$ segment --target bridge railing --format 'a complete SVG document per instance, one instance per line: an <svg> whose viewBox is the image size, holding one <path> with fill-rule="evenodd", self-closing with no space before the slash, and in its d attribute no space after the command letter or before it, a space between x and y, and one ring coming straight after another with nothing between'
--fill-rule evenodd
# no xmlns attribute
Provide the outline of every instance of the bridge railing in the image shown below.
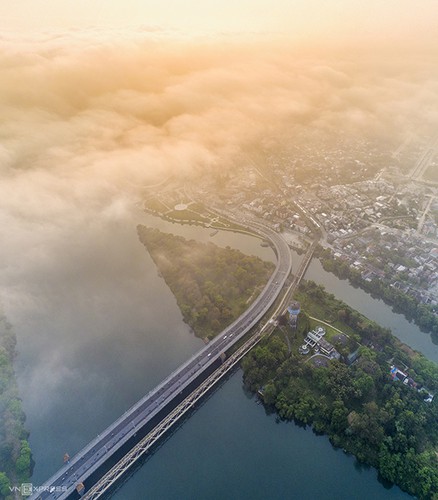
<svg viewBox="0 0 438 500"><path fill-rule="evenodd" d="M207 345L192 356L185 362L177 368L161 382L127 410L115 421L77 453L70 461L61 468L45 482L44 486L49 486L59 479L75 464L79 461L81 457L89 452L101 442L102 438L106 437L120 425L133 413L138 409L149 399L174 379L183 370L191 365L199 358L204 356L205 352L213 349L218 346L228 332L238 327L239 332L226 348L227 349L237 342L245 333L256 324L266 311L264 307L263 313L256 316L253 320L247 321L247 317L258 305L257 298L245 312L230 325L226 328L213 340ZM266 295L268 307L272 304L272 297L275 291L269 292L274 278L279 271L285 251L282 247L280 238L273 230L261 224L257 223L257 229L252 228L261 236L270 240L276 249L278 257L276 267L268 282L258 296L259 300L262 296ZM289 262L288 268L282 280L283 284L290 271L291 263ZM211 360L203 365L203 370L215 361L215 356ZM290 253L288 257L290 260ZM237 326L241 323L240 327Z"/></svg>

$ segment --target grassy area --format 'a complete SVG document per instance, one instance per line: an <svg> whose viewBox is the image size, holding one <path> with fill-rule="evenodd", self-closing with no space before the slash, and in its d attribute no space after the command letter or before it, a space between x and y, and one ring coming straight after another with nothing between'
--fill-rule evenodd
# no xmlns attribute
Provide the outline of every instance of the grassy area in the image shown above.
<svg viewBox="0 0 438 500"><path fill-rule="evenodd" d="M202 215L190 209L181 210L180 211L174 210L165 214L165 217L170 219L177 220L195 222L199 222L204 224L209 223L209 219Z"/></svg>
<svg viewBox="0 0 438 500"><path fill-rule="evenodd" d="M169 207L167 206L158 199L154 197L152 198L148 198L144 203L146 210L148 210L162 214L168 211Z"/></svg>
<svg viewBox="0 0 438 500"><path fill-rule="evenodd" d="M337 299L330 294L327 294L327 301L321 301L313 299L306 294L299 291L295 295L295 299L301 303L301 307L310 315L318 318L328 323L334 327L349 335L354 337L355 333L353 329L339 318L334 312L337 310Z"/></svg>
<svg viewBox="0 0 438 500"><path fill-rule="evenodd" d="M245 232L248 232L248 229L221 216L219 216L205 208L202 204L194 202L188 204L188 208L185 210L178 210L170 209L159 200L155 198L150 198L145 203L145 208L159 215L163 218L167 220L206 225L214 229Z"/></svg>

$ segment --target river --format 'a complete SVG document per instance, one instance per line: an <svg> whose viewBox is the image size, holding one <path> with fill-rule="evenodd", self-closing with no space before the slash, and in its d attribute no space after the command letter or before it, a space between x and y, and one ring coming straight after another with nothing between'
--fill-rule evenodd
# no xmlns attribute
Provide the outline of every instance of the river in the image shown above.
<svg viewBox="0 0 438 500"><path fill-rule="evenodd" d="M123 221L114 221L97 234L77 235L79 243L73 246L70 267L57 270L50 278L42 275L33 276L25 295L5 302L8 317L17 332L19 353L17 375L26 413L31 445L36 463L32 484L40 485L60 466L65 452L75 453L158 382L203 345L183 321L175 300L137 236L134 223L140 222L195 239L232 247L274 261L272 249L260 247L260 240L251 236L221 231L212 237L209 229L168 223L148 215L133 213L130 225ZM327 438L291 423L279 423L242 390L242 372L237 369L113 496L117 500L144 499L282 499L286 498L309 499L400 499L409 497L396 487L388 489L378 481L375 469L358 466L354 458L332 447ZM318 263L312 262L307 275L334 291L330 286L340 287L336 294L362 311L358 305L350 302L353 288L318 268ZM400 319L384 304L385 322ZM358 300L361 306L374 303L366 294ZM418 340L412 329L403 333Z"/></svg>
<svg viewBox="0 0 438 500"><path fill-rule="evenodd" d="M438 345L434 344L430 334L422 332L413 322L409 322L402 314L394 313L391 307L387 305L380 299L374 299L368 294L362 290L351 286L347 280L341 280L332 274L325 272L319 260L313 259L305 275L305 279L310 279L324 286L329 292L363 314L370 319L375 321L382 326L390 329L394 335L414 349L422 353L427 357L438 364Z"/></svg>

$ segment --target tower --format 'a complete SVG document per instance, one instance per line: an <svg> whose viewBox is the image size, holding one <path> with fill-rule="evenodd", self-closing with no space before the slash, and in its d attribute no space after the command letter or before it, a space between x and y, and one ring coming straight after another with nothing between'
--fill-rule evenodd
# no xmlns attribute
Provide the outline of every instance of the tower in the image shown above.
<svg viewBox="0 0 438 500"><path fill-rule="evenodd" d="M295 302L297 301L291 303L288 307L289 321L290 326L294 329L296 328L297 324L297 319L298 315L300 312L300 306L299 302Z"/></svg>

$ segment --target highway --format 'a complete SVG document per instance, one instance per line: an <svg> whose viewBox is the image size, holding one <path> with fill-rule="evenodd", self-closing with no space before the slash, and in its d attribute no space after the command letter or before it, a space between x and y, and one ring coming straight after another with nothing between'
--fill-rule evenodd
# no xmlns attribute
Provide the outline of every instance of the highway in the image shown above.
<svg viewBox="0 0 438 500"><path fill-rule="evenodd" d="M410 179L415 179L420 180L427 169L431 164L435 156L438 149L438 136L431 141L420 157L410 173L409 176Z"/></svg>
<svg viewBox="0 0 438 500"><path fill-rule="evenodd" d="M178 397L180 393L212 365L218 358L235 344L253 327L257 324L275 301L291 271L292 261L288 245L280 235L264 225L252 221L248 226L263 238L271 242L277 255L277 264L273 274L260 294L244 313L213 340L179 367L157 386L128 410L119 418L73 457L36 491L32 494L31 499L64 499L69 497L79 483L83 483L127 442L141 428L150 422L163 409Z"/></svg>

